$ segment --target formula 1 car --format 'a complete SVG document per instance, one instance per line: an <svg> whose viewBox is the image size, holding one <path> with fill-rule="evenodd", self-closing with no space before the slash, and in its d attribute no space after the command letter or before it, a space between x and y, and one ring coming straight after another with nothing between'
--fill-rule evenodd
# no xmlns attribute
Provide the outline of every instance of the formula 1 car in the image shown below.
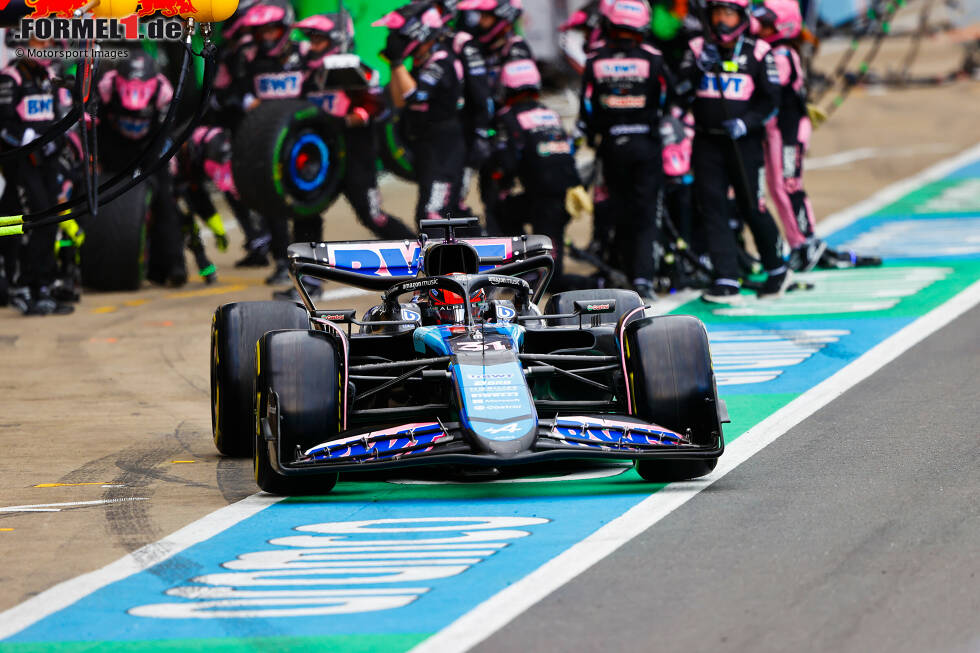
<svg viewBox="0 0 980 653"><path fill-rule="evenodd" d="M217 450L227 455L253 455L258 487L273 494L319 494L331 490L341 473L441 464L483 470L565 459L632 459L640 476L649 481L666 482L703 476L713 469L724 448L721 426L728 414L717 393L705 328L696 317L677 315L651 317L637 294L623 290L570 291L551 295L543 312L538 308L553 268L552 243L546 236L456 239L454 228L474 223L465 219L423 221L423 230L446 229L446 237L432 240L299 243L289 246L290 274L305 304L277 301L224 304L215 311L212 330L211 381L213 429ZM354 310L317 309L302 281L307 277L344 282L362 288L382 291L381 302L358 318Z"/></svg>

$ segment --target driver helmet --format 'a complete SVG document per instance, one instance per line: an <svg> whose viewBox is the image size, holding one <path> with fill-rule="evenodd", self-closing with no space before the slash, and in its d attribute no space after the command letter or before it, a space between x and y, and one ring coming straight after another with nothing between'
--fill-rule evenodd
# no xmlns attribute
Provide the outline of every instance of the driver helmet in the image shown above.
<svg viewBox="0 0 980 653"><path fill-rule="evenodd" d="M461 295L452 291L436 288L426 292L427 299L438 324L461 324L465 322L466 303ZM471 315L478 316L487 299L486 290L482 288L472 294L469 300ZM457 276L455 273L448 276Z"/></svg>
<svg viewBox="0 0 980 653"><path fill-rule="evenodd" d="M317 14L308 17L296 23L294 27L310 40L323 39L328 41L329 45L321 54L325 56L332 55L351 50L353 46L353 25L349 16L341 17L334 15Z"/></svg>
<svg viewBox="0 0 980 653"><path fill-rule="evenodd" d="M156 62L147 52L137 51L117 67L113 82L115 93L126 110L139 112L147 108L157 92L160 85L159 74L159 69Z"/></svg>
<svg viewBox="0 0 980 653"><path fill-rule="evenodd" d="M645 0L616 0L604 13L607 29L633 33L643 36L649 33L651 28L651 14L649 6Z"/></svg>
<svg viewBox="0 0 980 653"><path fill-rule="evenodd" d="M766 0L763 4L755 6L752 11L752 18L763 26L767 26L773 29L775 33L762 38L770 43L794 39L801 33L803 20L799 5L796 0Z"/></svg>
<svg viewBox="0 0 980 653"><path fill-rule="evenodd" d="M459 0L435 0L433 4L446 19L451 20L456 18ZM427 3L430 0L412 0L413 4Z"/></svg>
<svg viewBox="0 0 980 653"><path fill-rule="evenodd" d="M240 36L239 31L244 28L244 19L249 9L259 3L259 0L239 0L236 10L223 24L221 34L222 38L227 46L231 46L236 43Z"/></svg>
<svg viewBox="0 0 980 653"><path fill-rule="evenodd" d="M724 45L728 45L735 42L749 27L749 17L748 12L749 0L707 0L706 5L711 36L714 41ZM733 9L739 13L740 17L739 23L733 27L722 24L714 25L710 19L710 15L714 7L727 7Z"/></svg>
<svg viewBox="0 0 980 653"><path fill-rule="evenodd" d="M506 97L513 97L525 92L540 93L542 84L540 73L534 61L529 59L520 59L506 63L502 69L500 79Z"/></svg>
<svg viewBox="0 0 980 653"><path fill-rule="evenodd" d="M465 13L461 22L463 28L483 44L492 44L514 27L523 12L523 5L522 0L461 0L457 5L457 9ZM491 14L495 20L489 27L484 28L480 26L480 14Z"/></svg>
<svg viewBox="0 0 980 653"><path fill-rule="evenodd" d="M435 40L443 33L446 20L435 6L428 2L421 2L409 4L387 14L380 19L372 23L372 27L386 27L392 32L399 35L405 47L403 54L407 58L421 45Z"/></svg>
<svg viewBox="0 0 980 653"><path fill-rule="evenodd" d="M280 54L289 42L290 32L294 19L294 12L291 4L286 0L264 0L249 9L242 20L242 27L248 29L252 36L252 41L261 53L274 56Z"/></svg>

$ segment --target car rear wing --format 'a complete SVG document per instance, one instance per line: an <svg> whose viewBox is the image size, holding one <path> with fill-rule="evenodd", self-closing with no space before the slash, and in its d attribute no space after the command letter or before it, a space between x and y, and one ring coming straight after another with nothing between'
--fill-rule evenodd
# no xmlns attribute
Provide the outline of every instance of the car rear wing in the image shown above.
<svg viewBox="0 0 980 653"><path fill-rule="evenodd" d="M418 276L424 248L441 241L429 241L423 245L418 241L375 241L295 243L288 247L288 257L294 274L332 280L368 290L386 290L397 283L413 279ZM529 272L535 268L513 264L536 261L546 272L535 286L535 302L539 299L550 279L554 256L554 245L546 235L527 235L516 237L479 237L458 239L473 246L479 255L480 272L488 272L506 266L500 273L519 274ZM545 258L551 259L550 265L545 262Z"/></svg>

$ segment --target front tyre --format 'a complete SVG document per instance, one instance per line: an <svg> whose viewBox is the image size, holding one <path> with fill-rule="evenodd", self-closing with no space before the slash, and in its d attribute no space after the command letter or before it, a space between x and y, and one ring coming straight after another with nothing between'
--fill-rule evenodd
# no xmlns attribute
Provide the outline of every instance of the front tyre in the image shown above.
<svg viewBox="0 0 980 653"><path fill-rule="evenodd" d="M263 491L279 495L311 495L328 493L337 482L337 474L310 476L287 476L280 473L269 456L275 455L283 463L294 461L297 451L304 451L333 437L341 430L341 366L336 344L323 332L290 330L266 333L258 342L258 357L256 361L254 406L258 416L254 452L254 467L256 483ZM265 439L261 425L263 419L267 421L271 432L278 442L270 442Z"/></svg>
<svg viewBox="0 0 980 653"><path fill-rule="evenodd" d="M225 304L217 308L213 316L211 338L211 398L213 438L217 450L226 456L247 457L252 453L254 425L253 400L252 396L256 358L256 342L267 331L282 329L306 329L309 325L309 317L305 309L295 303L279 301L258 301Z"/></svg>
<svg viewBox="0 0 980 653"><path fill-rule="evenodd" d="M693 316L669 315L641 319L629 323L625 329L625 348L629 390L632 399L634 415L685 435L693 444L703 447L715 447L723 435L718 412L718 401L707 336L703 323ZM717 458L710 459L636 460L636 468L642 479L653 482L669 482L692 479L706 475L716 467Z"/></svg>

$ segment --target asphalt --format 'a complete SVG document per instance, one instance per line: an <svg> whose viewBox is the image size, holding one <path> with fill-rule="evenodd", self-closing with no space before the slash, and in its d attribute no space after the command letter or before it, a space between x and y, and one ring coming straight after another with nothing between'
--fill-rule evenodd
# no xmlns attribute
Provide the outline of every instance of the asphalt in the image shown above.
<svg viewBox="0 0 980 653"><path fill-rule="evenodd" d="M807 419L653 527L537 604L474 649L482 653L501 651L795 651L922 653L980 651L980 426L980 397L975 380L980 366L980 307L975 307Z"/></svg>

